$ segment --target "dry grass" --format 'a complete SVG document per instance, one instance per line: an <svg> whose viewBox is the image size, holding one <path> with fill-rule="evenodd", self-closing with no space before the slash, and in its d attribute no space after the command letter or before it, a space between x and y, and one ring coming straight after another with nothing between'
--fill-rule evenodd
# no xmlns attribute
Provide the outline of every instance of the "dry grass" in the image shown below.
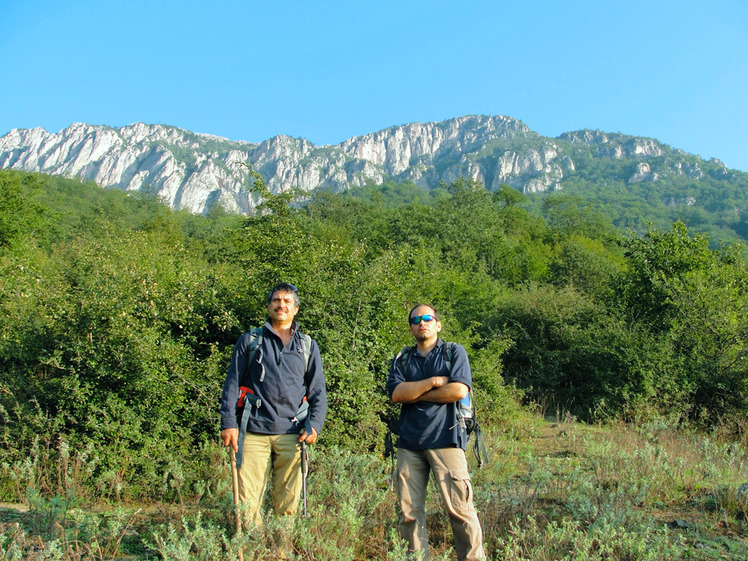
<svg viewBox="0 0 748 561"><path fill-rule="evenodd" d="M748 451L743 440L734 438L736 432L723 430L707 436L658 425L633 426L620 423L589 426L568 418L550 421L528 413L502 425L483 429L492 462L481 470L473 469L474 489L490 558L505 561L550 561L558 559L617 561L700 559L748 560L748 496L738 494L739 485L748 481ZM232 536L229 478L227 468L216 474L215 495L185 501L183 505L140 505L93 508L38 496L25 505L0 505L0 559L191 559L229 559L236 555L240 542ZM389 463L380 457L335 449L315 449L309 483L309 519L298 519L295 528L285 530L296 545L295 558L307 560L402 559L403 547L397 535L396 496L388 489ZM434 488L430 491L427 518L434 559L452 559L451 531ZM244 541L245 559L274 559L279 555L273 544L274 522L270 517L264 537Z"/></svg>

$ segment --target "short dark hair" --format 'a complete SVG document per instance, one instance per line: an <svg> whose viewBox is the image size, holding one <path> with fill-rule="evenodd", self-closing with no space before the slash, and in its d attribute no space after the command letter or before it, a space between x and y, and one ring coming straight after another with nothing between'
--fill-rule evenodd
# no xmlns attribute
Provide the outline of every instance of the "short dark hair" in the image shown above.
<svg viewBox="0 0 748 561"><path fill-rule="evenodd" d="M424 303L419 303L412 307L408 314L408 320L409 324L413 313L418 307L425 306L431 308L436 321L440 321L439 313L433 305Z"/></svg>
<svg viewBox="0 0 748 561"><path fill-rule="evenodd" d="M292 293L294 297L295 304L298 309L300 302L299 295L297 287L292 284L286 283L280 283L271 288L267 296L266 301L266 305L271 303L273 297L276 292L283 292Z"/></svg>

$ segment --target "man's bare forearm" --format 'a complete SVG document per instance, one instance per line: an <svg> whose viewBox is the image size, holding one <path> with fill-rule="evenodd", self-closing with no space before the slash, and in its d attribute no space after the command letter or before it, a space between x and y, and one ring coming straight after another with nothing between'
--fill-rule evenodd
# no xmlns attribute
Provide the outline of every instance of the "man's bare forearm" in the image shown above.
<svg viewBox="0 0 748 561"><path fill-rule="evenodd" d="M418 397L416 401L438 403L452 403L460 400L466 396L468 392L468 387L464 384L460 382L451 382L443 386L429 390Z"/></svg>
<svg viewBox="0 0 748 561"><path fill-rule="evenodd" d="M448 378L441 376L426 378L422 380L410 382L401 382L394 390L392 396L392 401L396 403L414 403L421 400L422 396L430 391L443 386L448 383Z"/></svg>

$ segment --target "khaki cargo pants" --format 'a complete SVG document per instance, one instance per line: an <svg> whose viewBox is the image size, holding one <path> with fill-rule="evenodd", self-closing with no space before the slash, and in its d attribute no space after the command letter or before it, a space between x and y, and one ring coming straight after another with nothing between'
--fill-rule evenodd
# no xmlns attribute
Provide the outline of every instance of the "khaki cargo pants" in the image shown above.
<svg viewBox="0 0 748 561"><path fill-rule="evenodd" d="M455 550L459 560L484 560L481 526L473 503L473 492L464 450L457 448L449 448L413 451L400 448L397 453L397 475L399 500L402 513L399 526L401 536L408 542L409 550L420 554L417 558L428 559L429 551L425 508L427 486L430 472L432 473L450 521L454 537Z"/></svg>
<svg viewBox="0 0 748 561"><path fill-rule="evenodd" d="M273 511L277 516L294 515L298 510L302 486L300 446L297 434L267 435L255 434L246 432L241 467L238 472L239 486L239 496L242 507L244 527L248 530L262 525L262 503L272 472L272 489Z"/></svg>

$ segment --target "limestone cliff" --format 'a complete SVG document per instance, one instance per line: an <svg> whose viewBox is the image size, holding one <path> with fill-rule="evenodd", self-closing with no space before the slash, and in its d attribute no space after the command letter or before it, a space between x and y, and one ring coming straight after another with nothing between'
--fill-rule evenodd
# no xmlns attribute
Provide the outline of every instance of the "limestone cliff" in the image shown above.
<svg viewBox="0 0 748 561"><path fill-rule="evenodd" d="M257 203L249 191L248 164L261 173L273 193L295 188L308 192L318 187L340 190L374 181L409 181L428 189L464 176L481 182L492 191L504 183L527 193L562 189L564 180L574 174L582 148L592 157L633 160L629 176L625 178L630 184L656 180L664 174L681 174L696 179L704 174L697 163L687 159L672 158L654 167L649 161L676 152L652 139L585 130L565 133L556 139L540 136L518 120L504 116L466 116L433 123L411 123L360 136L335 145L317 146L308 141L280 135L257 144L195 133L169 126L138 123L118 129L77 123L55 134L41 129L15 129L0 138L0 167L40 172L93 181L104 187L133 191L151 188L169 206L201 214L217 203L232 212L250 213Z"/></svg>

